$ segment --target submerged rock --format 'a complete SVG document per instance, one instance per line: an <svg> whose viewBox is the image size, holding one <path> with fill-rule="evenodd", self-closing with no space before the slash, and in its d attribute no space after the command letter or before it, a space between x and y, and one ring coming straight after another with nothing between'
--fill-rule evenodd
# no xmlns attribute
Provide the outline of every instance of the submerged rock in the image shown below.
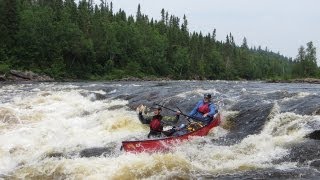
<svg viewBox="0 0 320 180"><path fill-rule="evenodd" d="M114 148L116 147L92 147L94 148L90 148L84 149L79 152L75 152L75 151L67 153L57 152L52 152L45 155L45 158L71 158L80 156L81 157L98 157L103 156L110 155L114 153Z"/></svg>
<svg viewBox="0 0 320 180"><path fill-rule="evenodd" d="M311 162L310 165L312 167L317 168L315 169L320 170L320 160L315 160Z"/></svg>
<svg viewBox="0 0 320 180"><path fill-rule="evenodd" d="M281 107L281 112L293 112L297 114L304 115L313 115L319 113L320 105L320 96L318 95L311 95L301 98L294 99L289 101L285 101L279 104Z"/></svg>
<svg viewBox="0 0 320 180"><path fill-rule="evenodd" d="M317 179L313 177L316 177L320 175L320 174L317 170L306 168L302 168L283 170L272 168L268 168L270 169L260 169L245 171L241 172L224 174L220 174L216 176L209 176L211 175L205 176L201 176L201 179L215 179L228 180L232 180L236 179L238 180L259 179L310 179Z"/></svg>
<svg viewBox="0 0 320 180"><path fill-rule="evenodd" d="M50 153L45 156L48 158L52 158L62 157L66 156L62 153L58 152L52 152L54 153Z"/></svg>
<svg viewBox="0 0 320 180"><path fill-rule="evenodd" d="M307 135L306 134L306 138L315 139L316 140L320 140L320 130L316 130L311 133Z"/></svg>
<svg viewBox="0 0 320 180"><path fill-rule="evenodd" d="M235 143L249 135L256 134L260 133L264 126L273 107L272 103L268 104L262 104L246 109L234 109L236 110L240 110L239 112L231 121L232 125L230 132L222 141L229 144L231 143Z"/></svg>
<svg viewBox="0 0 320 180"><path fill-rule="evenodd" d="M297 162L299 166L304 165L304 166L309 164L308 163L316 158L320 157L320 145L318 140L316 140L306 139L306 140L300 143L292 145L291 147L287 147L291 149L289 154L281 159L282 160L278 160L274 163L287 162Z"/></svg>
<svg viewBox="0 0 320 180"><path fill-rule="evenodd" d="M94 92L80 92L80 94L84 97L89 97L91 101L95 101L104 100L108 97L107 96L103 94Z"/></svg>
<svg viewBox="0 0 320 180"><path fill-rule="evenodd" d="M124 107L127 107L123 105L116 105L106 108L109 110L115 110L120 109Z"/></svg>
<svg viewBox="0 0 320 180"><path fill-rule="evenodd" d="M113 148L107 147L94 147L96 148L91 148L85 149L81 151L80 152L80 157L97 157L102 156L109 155L113 153Z"/></svg>

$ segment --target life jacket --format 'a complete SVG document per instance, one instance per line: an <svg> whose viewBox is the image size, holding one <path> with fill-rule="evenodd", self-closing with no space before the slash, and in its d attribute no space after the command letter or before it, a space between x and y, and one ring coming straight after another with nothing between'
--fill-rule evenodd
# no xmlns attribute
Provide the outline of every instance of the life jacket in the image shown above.
<svg viewBox="0 0 320 180"><path fill-rule="evenodd" d="M209 107L211 104L210 103L206 103L204 104L198 108L198 112L202 113L203 114L209 113L210 110Z"/></svg>
<svg viewBox="0 0 320 180"><path fill-rule="evenodd" d="M161 122L162 116L160 115L155 115L157 116L153 116L153 118L151 122L150 123L150 130L160 132L163 130L163 125L162 127Z"/></svg>

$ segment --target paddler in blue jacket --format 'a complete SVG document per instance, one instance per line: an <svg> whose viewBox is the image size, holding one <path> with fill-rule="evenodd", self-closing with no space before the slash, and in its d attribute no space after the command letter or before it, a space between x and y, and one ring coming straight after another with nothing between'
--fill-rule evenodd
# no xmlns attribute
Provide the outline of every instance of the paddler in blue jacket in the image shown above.
<svg viewBox="0 0 320 180"><path fill-rule="evenodd" d="M211 94L204 94L204 99L199 101L192 111L189 114L190 117L194 117L194 119L200 121L206 125L207 124L213 119L213 117L216 113L216 109L215 105L211 102Z"/></svg>

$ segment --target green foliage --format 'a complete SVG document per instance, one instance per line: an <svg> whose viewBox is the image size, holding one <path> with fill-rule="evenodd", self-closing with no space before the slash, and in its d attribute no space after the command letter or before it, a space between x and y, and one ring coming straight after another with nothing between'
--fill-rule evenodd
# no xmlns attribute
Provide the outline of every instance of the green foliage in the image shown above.
<svg viewBox="0 0 320 180"><path fill-rule="evenodd" d="M300 48L297 57L294 61L277 53L273 53L267 49L263 50L259 47L249 48L247 38L243 39L241 46L237 46L231 33L226 36L225 42L216 40L216 29L210 34L205 35L195 32L189 32L187 16L180 18L170 14L163 9L161 11L161 17L159 21L151 19L142 12L142 8L139 4L135 17L129 16L122 10L114 12L112 3L108 4L105 0L101 0L100 5L94 5L91 0L81 0L78 4L73 0L38 1L2 0L0 4L0 37L2 41L0 45L0 71L4 72L12 68L31 70L40 73L45 73L58 79L68 78L101 80L108 80L135 77L141 78L148 77L168 77L174 79L284 79L295 77L319 77L319 70L316 65L316 50L311 41L307 44L307 48Z"/></svg>
<svg viewBox="0 0 320 180"><path fill-rule="evenodd" d="M10 68L9 64L4 63L0 63L0 73L3 74L7 73L10 69Z"/></svg>
<svg viewBox="0 0 320 180"><path fill-rule="evenodd" d="M57 58L59 59L55 59L53 63L50 68L49 70L48 68L48 74L55 78L55 79L59 79L60 78L65 77L66 70L66 66L63 59L61 58Z"/></svg>
<svg viewBox="0 0 320 180"><path fill-rule="evenodd" d="M317 71L318 71L316 55L316 48L314 47L312 42L308 42L307 45L307 49L306 49L302 46L299 48L297 58L296 56L295 62L296 62L294 66L293 72L295 75L295 77L317 77Z"/></svg>
<svg viewBox="0 0 320 180"><path fill-rule="evenodd" d="M126 72L125 74L130 76L141 77L141 68L139 63L132 61L128 63L126 68Z"/></svg>

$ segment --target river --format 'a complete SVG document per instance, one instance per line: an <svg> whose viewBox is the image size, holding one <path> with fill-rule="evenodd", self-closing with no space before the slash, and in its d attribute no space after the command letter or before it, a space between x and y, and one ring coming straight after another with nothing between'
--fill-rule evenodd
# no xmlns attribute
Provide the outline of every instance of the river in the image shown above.
<svg viewBox="0 0 320 180"><path fill-rule="evenodd" d="M238 179L301 178L316 179L320 178L320 149L319 140L307 138L308 134L320 129L320 85L314 84L277 84L260 82L234 81L153 81L149 82L106 82L38 83L0 84L0 179L114 179ZM220 126L214 129L205 137L197 137L166 152L133 154L120 151L121 141L145 138L148 132L148 126L141 124L137 116L136 107L140 104L144 104L149 107L157 102L174 109L178 106L185 113L189 112L204 93L212 93L213 101L217 106L223 118ZM175 115L171 112L164 110L163 115Z"/></svg>

